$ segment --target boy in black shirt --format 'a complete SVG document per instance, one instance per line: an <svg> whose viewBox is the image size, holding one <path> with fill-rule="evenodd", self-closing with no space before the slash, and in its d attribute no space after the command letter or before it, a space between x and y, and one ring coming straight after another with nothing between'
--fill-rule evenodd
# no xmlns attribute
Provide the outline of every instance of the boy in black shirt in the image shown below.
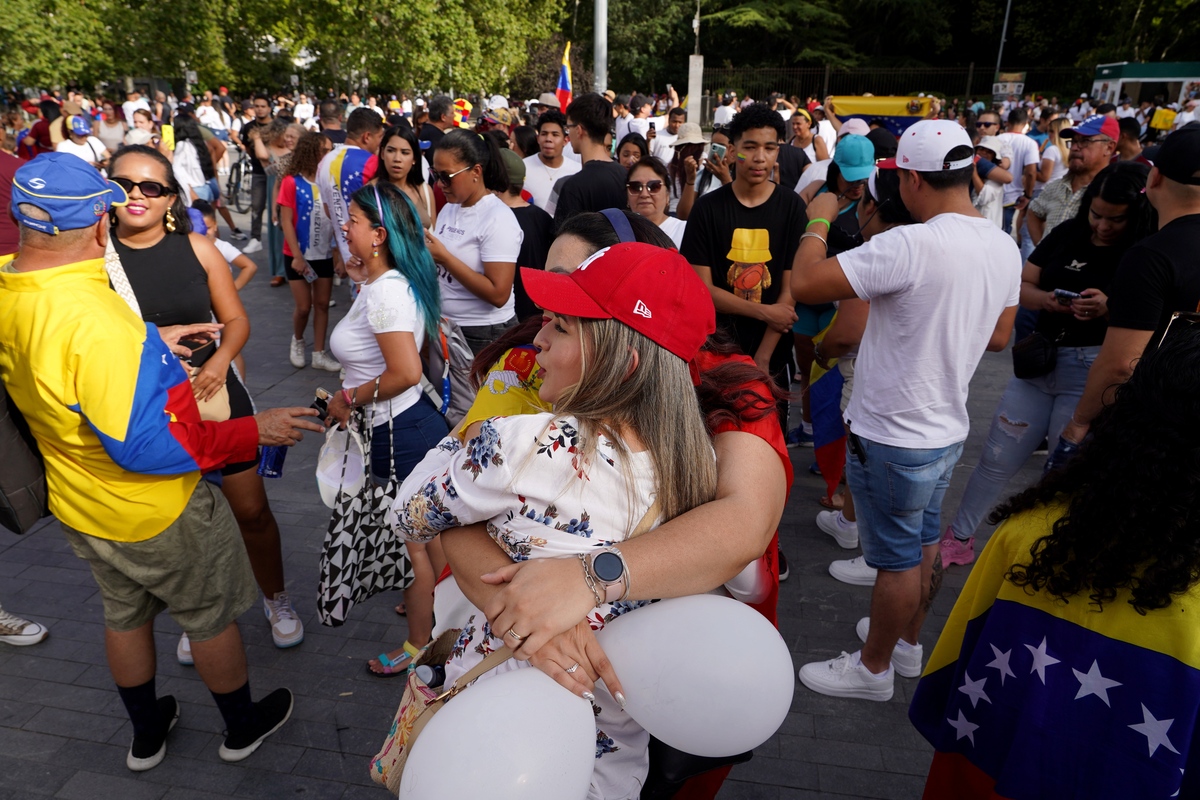
<svg viewBox="0 0 1200 800"><path fill-rule="evenodd" d="M596 93L588 93L575 98L567 108L567 133L571 145L582 160L582 171L560 181L554 217L556 227L575 214L587 211L601 211L609 208L624 209L628 202L625 185L628 170L613 161L605 142L612 119L612 106L606 98Z"/></svg>
<svg viewBox="0 0 1200 800"><path fill-rule="evenodd" d="M727 131L738 161L735 180L699 198L690 214L681 251L710 288L717 312L717 325L732 335L744 351L786 388L790 384L791 328L797 318L790 290L790 270L804 227L804 204L796 194L770 181L785 133L781 116L760 103L738 112Z"/></svg>

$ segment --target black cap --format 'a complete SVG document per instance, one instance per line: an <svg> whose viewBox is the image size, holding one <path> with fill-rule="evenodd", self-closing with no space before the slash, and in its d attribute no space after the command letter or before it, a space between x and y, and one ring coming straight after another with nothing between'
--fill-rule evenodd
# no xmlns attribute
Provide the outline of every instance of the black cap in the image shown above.
<svg viewBox="0 0 1200 800"><path fill-rule="evenodd" d="M897 147L897 140L895 136L885 128L879 127L870 130L867 135L867 139L871 142L874 147L874 154L877 161L881 159L891 158L896 155Z"/></svg>
<svg viewBox="0 0 1200 800"><path fill-rule="evenodd" d="M1200 185L1200 121L1193 121L1170 134L1160 147L1154 164L1163 176L1178 183L1189 185Z"/></svg>
<svg viewBox="0 0 1200 800"><path fill-rule="evenodd" d="M195 107L192 103L186 102L180 102L175 109L176 116L194 116Z"/></svg>

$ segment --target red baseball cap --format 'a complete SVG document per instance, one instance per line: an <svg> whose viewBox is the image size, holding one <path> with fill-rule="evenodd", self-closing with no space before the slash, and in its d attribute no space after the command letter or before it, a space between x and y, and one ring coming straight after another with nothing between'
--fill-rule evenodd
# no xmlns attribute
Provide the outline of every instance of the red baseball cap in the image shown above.
<svg viewBox="0 0 1200 800"><path fill-rule="evenodd" d="M598 251L569 275L521 267L523 286L534 303L547 311L589 319L615 319L639 332L685 361L691 360L715 328L715 309L708 289L687 261L675 251L640 243L623 243Z"/></svg>

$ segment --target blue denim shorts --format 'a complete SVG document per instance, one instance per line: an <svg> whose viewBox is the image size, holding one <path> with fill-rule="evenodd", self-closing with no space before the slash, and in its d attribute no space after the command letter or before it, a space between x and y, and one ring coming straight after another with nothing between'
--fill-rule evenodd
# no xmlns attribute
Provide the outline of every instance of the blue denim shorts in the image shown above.
<svg viewBox="0 0 1200 800"><path fill-rule="evenodd" d="M428 398L423 393L417 403L396 415L391 422L392 436L391 448L388 439L389 424L385 423L373 427L371 447L372 476L379 483L385 483L389 475L389 454L392 459L397 480L402 482L431 449L446 436L449 430L446 420Z"/></svg>
<svg viewBox="0 0 1200 800"><path fill-rule="evenodd" d="M934 449L912 449L889 446L859 437L865 457L865 464L852 452L847 453L846 472L847 483L853 495L861 544L866 563L871 567L888 571L903 571L918 566L922 560L922 547L936 544L940 538L940 509L954 467L962 452L962 443Z"/></svg>

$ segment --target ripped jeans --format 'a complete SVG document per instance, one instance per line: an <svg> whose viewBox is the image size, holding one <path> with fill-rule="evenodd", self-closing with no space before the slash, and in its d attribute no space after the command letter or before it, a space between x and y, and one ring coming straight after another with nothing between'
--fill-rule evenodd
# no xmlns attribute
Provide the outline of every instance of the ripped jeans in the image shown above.
<svg viewBox="0 0 1200 800"><path fill-rule="evenodd" d="M957 538L964 539L972 536L1007 485L1044 438L1054 444L1071 417L1084 390L1089 369L1100 351L1099 347L1058 347L1055 369L1047 375L1032 379L1011 379L999 403L991 425L980 461L969 480L958 510L949 527Z"/></svg>

